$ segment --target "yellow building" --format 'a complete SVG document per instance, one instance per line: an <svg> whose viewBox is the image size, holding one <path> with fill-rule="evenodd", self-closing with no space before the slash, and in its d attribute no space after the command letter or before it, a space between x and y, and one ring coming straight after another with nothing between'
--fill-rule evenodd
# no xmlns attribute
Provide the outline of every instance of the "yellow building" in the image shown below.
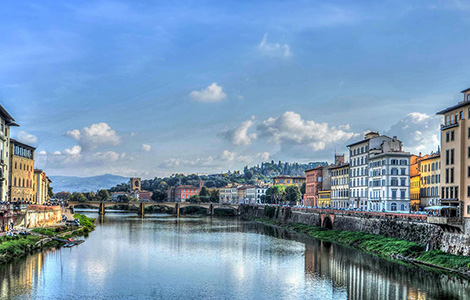
<svg viewBox="0 0 470 300"><path fill-rule="evenodd" d="M34 179L34 161L35 157L34 154L35 148L31 146L22 143L13 139L10 139L10 149L11 157L10 164L11 168L10 177L10 201L15 202L26 202L37 203L33 187Z"/></svg>
<svg viewBox="0 0 470 300"><path fill-rule="evenodd" d="M322 191L318 191L318 206L321 207L330 207L331 203L331 191L329 190L326 190Z"/></svg>
<svg viewBox="0 0 470 300"><path fill-rule="evenodd" d="M420 176L421 175L418 174L410 176L410 204L411 210L415 211L419 210L420 204Z"/></svg>
<svg viewBox="0 0 470 300"><path fill-rule="evenodd" d="M420 196L421 202L420 204L422 208L430 206L440 205L440 193L439 189L440 185L440 154L438 153L424 157L426 158L421 159L419 163L420 167L420 187L421 191Z"/></svg>
<svg viewBox="0 0 470 300"><path fill-rule="evenodd" d="M470 88L463 91L464 99L455 105L441 110L436 114L444 116L444 122L441 126L441 153L440 162L442 173L440 180L440 195L441 205L446 206L448 205L456 207L456 217L465 219L470 218L470 121Z"/></svg>
<svg viewBox="0 0 470 300"><path fill-rule="evenodd" d="M283 186L295 185L301 188L302 184L306 181L306 178L301 176L292 176L284 175L280 175L273 178L274 184L275 185L285 185Z"/></svg>
<svg viewBox="0 0 470 300"><path fill-rule="evenodd" d="M49 192L50 182L51 182L44 171L35 169L34 172L34 178L33 189L36 203L42 205L46 203L49 199L48 190Z"/></svg>

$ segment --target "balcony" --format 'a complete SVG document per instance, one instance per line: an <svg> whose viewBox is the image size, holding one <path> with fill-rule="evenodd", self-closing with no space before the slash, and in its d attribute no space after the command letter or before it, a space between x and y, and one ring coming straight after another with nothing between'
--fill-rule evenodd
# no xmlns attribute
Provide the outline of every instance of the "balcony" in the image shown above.
<svg viewBox="0 0 470 300"><path fill-rule="evenodd" d="M445 130L451 128L453 128L459 126L459 125L458 121L453 121L455 122L450 122L445 124L441 124L441 130Z"/></svg>
<svg viewBox="0 0 470 300"><path fill-rule="evenodd" d="M427 219L427 223L441 225L460 225L462 222L461 218L455 217L450 217L432 216L428 216Z"/></svg>

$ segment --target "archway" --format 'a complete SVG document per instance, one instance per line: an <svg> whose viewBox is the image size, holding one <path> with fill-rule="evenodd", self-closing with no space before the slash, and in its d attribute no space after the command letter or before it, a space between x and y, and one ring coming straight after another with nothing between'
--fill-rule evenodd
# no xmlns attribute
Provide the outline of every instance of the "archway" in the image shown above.
<svg viewBox="0 0 470 300"><path fill-rule="evenodd" d="M323 222L322 227L328 229L333 229L333 224L329 216L325 216Z"/></svg>

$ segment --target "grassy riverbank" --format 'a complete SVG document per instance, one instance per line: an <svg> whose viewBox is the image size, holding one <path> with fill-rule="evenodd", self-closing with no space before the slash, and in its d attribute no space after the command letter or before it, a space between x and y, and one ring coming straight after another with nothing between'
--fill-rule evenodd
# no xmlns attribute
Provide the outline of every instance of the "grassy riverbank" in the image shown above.
<svg viewBox="0 0 470 300"><path fill-rule="evenodd" d="M298 223L289 225L284 225L276 224L272 219L264 218L250 218L253 220L264 223L273 225L277 225L300 233L304 233L317 239L341 244L355 248L365 252L371 253L382 257L402 260L414 263L422 263L427 265L446 269L460 273L461 275L470 276L470 257L449 254L438 250L426 251L424 247L416 243L382 236L357 232L333 230L329 230L322 228Z"/></svg>
<svg viewBox="0 0 470 300"><path fill-rule="evenodd" d="M74 218L79 219L81 226L76 228L63 226L64 227L44 228L37 228L32 230L33 232L48 236L49 237L44 237L37 235L19 235L11 237L0 237L0 264L6 263L18 258L25 256L36 251L47 249L54 247L60 246L60 242L51 239L51 237L69 238L70 237L80 235L86 235L93 230L95 227L94 223L95 219L89 218L84 215L79 214L75 214Z"/></svg>

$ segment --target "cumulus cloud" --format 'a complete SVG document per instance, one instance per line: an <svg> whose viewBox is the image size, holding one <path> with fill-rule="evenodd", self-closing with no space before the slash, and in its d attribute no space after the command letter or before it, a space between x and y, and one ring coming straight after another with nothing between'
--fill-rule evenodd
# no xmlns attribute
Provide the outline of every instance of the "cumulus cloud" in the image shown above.
<svg viewBox="0 0 470 300"><path fill-rule="evenodd" d="M115 146L121 144L121 139L111 127L106 123L96 123L98 124L93 124L89 127L85 127L80 130L76 129L66 132L66 135L72 138L78 142L81 147L85 150L92 149L96 149L101 146L106 145L110 145Z"/></svg>
<svg viewBox="0 0 470 300"><path fill-rule="evenodd" d="M206 88L199 91L193 91L189 94L190 98L196 101L204 103L210 103L219 102L225 99L226 99L227 96L223 91L222 87L218 85L214 82Z"/></svg>
<svg viewBox="0 0 470 300"><path fill-rule="evenodd" d="M349 125L331 126L327 123L318 123L312 120L303 120L300 114L290 111L288 111L278 117L269 118L258 125L257 129L261 137L265 138L269 141L279 144L305 145L313 151L324 150L327 146L359 136L357 133L351 132Z"/></svg>
<svg viewBox="0 0 470 300"><path fill-rule="evenodd" d="M290 46L289 45L285 43L282 45L278 43L269 43L267 39L268 34L266 33L265 33L262 39L262 40L258 46L259 51L266 54L276 56L280 56L287 57L291 56Z"/></svg>
<svg viewBox="0 0 470 300"><path fill-rule="evenodd" d="M181 168L185 167L198 168L221 168L225 167L230 166L234 163L239 162L247 163L253 161L253 157L246 155L239 155L238 153L227 150L223 150L221 153L215 156L210 156L202 158L190 159L171 158L163 162L160 166L162 168L167 168L167 169L179 167Z"/></svg>
<svg viewBox="0 0 470 300"><path fill-rule="evenodd" d="M151 150L151 146L146 144L142 144L141 149L143 151L149 152Z"/></svg>
<svg viewBox="0 0 470 300"><path fill-rule="evenodd" d="M432 151L436 151L440 143L440 130L441 116L431 116L424 113L413 112L408 114L393 125L391 127L387 134L391 136L397 136L403 143L405 149L417 154L421 152L424 154Z"/></svg>
<svg viewBox="0 0 470 300"><path fill-rule="evenodd" d="M18 131L17 137L18 141L19 141L26 144L32 145L36 144L37 140L37 138L35 135L31 134L28 133L24 131L20 131L19 133Z"/></svg>
<svg viewBox="0 0 470 300"><path fill-rule="evenodd" d="M268 152L260 152L262 153L258 153L256 157L263 162L268 161L270 157L270 153Z"/></svg>
<svg viewBox="0 0 470 300"><path fill-rule="evenodd" d="M254 124L254 117L251 118L251 119L244 122L239 126L235 128L230 130L222 131L220 134L231 143L235 145L248 145L252 143L252 141L256 139L257 137L256 133L248 133L248 131Z"/></svg>

